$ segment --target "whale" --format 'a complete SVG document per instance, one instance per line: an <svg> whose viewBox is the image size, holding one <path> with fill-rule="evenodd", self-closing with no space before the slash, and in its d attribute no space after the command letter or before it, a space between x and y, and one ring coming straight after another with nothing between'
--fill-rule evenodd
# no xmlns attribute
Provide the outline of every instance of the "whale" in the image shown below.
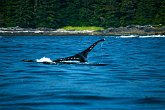
<svg viewBox="0 0 165 110"><path fill-rule="evenodd" d="M100 39L102 40L99 40L95 42L86 49L81 52L78 53L74 55L68 57L60 58L53 60L50 62L41 62L43 63L47 63L45 64L50 63L60 64L58 63L62 64L66 64L79 63L83 63L88 62L87 57L88 59L88 55L98 43L105 41L105 39ZM21 61L28 62L36 62L36 60L28 60L25 59Z"/></svg>

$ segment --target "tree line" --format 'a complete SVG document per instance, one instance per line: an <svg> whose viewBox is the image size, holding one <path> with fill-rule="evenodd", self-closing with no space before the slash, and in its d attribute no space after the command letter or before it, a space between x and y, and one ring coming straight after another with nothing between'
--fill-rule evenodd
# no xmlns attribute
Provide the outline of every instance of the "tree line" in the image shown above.
<svg viewBox="0 0 165 110"><path fill-rule="evenodd" d="M106 27L104 28L111 27L115 27L131 25L158 25L160 24L165 25L165 0L0 0L0 27L12 27L17 26L25 28L36 28L40 27L53 28L57 29L66 26L91 26Z"/></svg>

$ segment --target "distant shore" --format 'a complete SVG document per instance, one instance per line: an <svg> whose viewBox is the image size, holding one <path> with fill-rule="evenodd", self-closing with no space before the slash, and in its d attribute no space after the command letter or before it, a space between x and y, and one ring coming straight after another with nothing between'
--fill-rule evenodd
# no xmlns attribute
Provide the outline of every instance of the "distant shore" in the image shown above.
<svg viewBox="0 0 165 110"><path fill-rule="evenodd" d="M78 36L82 36L86 35L93 36L98 36L121 35L165 35L165 26L160 27L156 27L149 25L146 26L132 25L133 26L121 27L116 28L112 27L107 29L95 31L96 30L73 30L57 29L58 30L47 28L40 28L34 29L28 28L12 27L4 28L0 28L0 36L65 36L69 35Z"/></svg>

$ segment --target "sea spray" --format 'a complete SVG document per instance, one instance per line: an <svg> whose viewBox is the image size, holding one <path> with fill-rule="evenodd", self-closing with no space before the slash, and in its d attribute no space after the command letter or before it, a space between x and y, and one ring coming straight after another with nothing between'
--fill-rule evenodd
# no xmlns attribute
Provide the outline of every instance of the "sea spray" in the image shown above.
<svg viewBox="0 0 165 110"><path fill-rule="evenodd" d="M53 62L50 58L44 57L43 57L39 59L36 59L36 62L47 62L52 63Z"/></svg>

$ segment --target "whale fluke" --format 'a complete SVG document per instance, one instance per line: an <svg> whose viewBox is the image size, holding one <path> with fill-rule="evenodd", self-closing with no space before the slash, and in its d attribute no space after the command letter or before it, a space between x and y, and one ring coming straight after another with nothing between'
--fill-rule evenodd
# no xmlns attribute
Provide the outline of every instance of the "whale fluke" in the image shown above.
<svg viewBox="0 0 165 110"><path fill-rule="evenodd" d="M89 47L83 51L79 53L69 57L61 58L54 60L52 61L54 62L58 62L56 63L61 62L73 61L86 62L87 62L87 56L90 51L100 42L105 41L105 39L100 39L102 40L98 40L98 41L94 43Z"/></svg>

